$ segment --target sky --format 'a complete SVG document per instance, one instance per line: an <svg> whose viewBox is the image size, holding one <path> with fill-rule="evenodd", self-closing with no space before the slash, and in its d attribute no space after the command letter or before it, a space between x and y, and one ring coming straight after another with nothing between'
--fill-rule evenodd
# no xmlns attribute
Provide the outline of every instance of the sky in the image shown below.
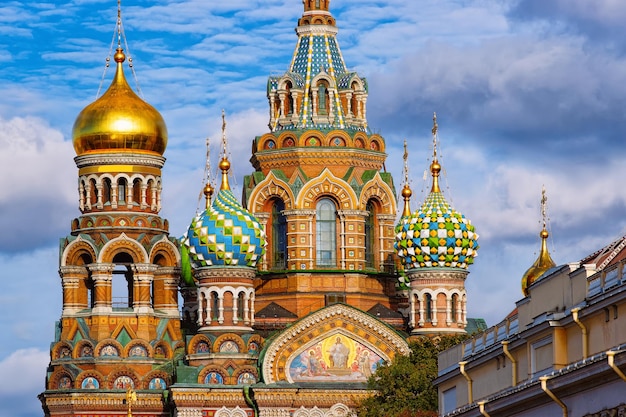
<svg viewBox="0 0 626 417"><path fill-rule="evenodd" d="M557 264L575 262L626 233L626 145L626 2L612 0L333 0L330 7L339 28L338 40L348 67L369 80L368 126L387 140L387 166L400 190L402 183L402 143L408 141L413 210L419 207L430 187L422 178L430 157L432 114L437 111L444 193L453 206L472 220L480 237L478 255L467 279L468 317L484 317L491 326L501 321L522 297L520 279L539 253L541 221L540 202L542 185L547 191L551 255ZM72 124L79 112L96 98L102 78L106 89L114 72L111 67L103 77L106 57L110 54L117 13L117 0L25 1L3 0L0 6L0 350L0 375L14 377L0 379L0 417L27 417L43 415L36 395L44 389L44 376L62 300L58 263L59 239L69 233L71 220L79 215L76 167L71 139ZM268 131L269 108L265 92L267 77L286 72L298 38L293 31L303 10L301 0L122 0L123 24L138 84L126 67L131 85L162 113L170 132L163 177L162 216L169 219L171 234L181 236L197 208L203 177L206 138L211 137L216 167L222 108L226 111L228 140L233 163L235 195L241 195L242 176L253 172L249 160L252 139Z"/></svg>

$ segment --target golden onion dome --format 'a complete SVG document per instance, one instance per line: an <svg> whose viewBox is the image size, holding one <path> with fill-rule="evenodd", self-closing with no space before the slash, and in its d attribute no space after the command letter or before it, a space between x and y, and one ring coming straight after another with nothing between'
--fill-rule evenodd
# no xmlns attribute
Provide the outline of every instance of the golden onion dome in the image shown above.
<svg viewBox="0 0 626 417"><path fill-rule="evenodd" d="M540 253L537 259L534 263L524 274L522 278L522 292L526 297L529 293L528 288L542 276L546 272L551 268L555 267L556 265L552 259L548 250L547 241L549 234L545 228L540 233L540 237L542 241L541 246Z"/></svg>
<svg viewBox="0 0 626 417"><path fill-rule="evenodd" d="M167 143L167 130L164 120L157 110L138 96L129 86L124 75L122 64L126 58L122 50L118 48L114 57L116 64L116 71L113 81L108 89L102 96L82 110L75 122L73 128L73 145L77 155L95 152L112 152L127 151L156 153L160 155L164 153Z"/></svg>

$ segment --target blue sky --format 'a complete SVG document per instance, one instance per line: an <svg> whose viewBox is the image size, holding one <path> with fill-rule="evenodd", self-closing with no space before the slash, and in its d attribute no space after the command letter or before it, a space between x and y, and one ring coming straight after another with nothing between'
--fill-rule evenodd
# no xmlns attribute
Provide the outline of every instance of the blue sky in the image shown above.
<svg viewBox="0 0 626 417"><path fill-rule="evenodd" d="M469 317L484 317L491 326L502 319L521 297L520 278L536 257L539 245L541 186L547 186L552 257L558 264L575 261L626 233L625 157L626 109L626 3L609 0L360 0L333 0L330 7L339 24L339 43L347 65L369 81L368 117L370 128L386 137L389 156L386 165L401 187L402 141L408 139L413 210L429 190L422 177L428 162L432 113L438 113L447 198L476 225L481 249L467 281ZM117 0L3 1L0 7L0 298L0 374L16 376L0 379L0 417L42 416L36 394L43 389L48 350L61 309L61 288L58 273L58 240L69 232L70 221L79 214L71 127L80 110L95 99L115 27ZM195 212L202 180L206 136L218 145L221 108L227 113L229 144L233 159L235 193L239 195L243 175L253 171L248 161L253 137L267 131L268 106L264 88L269 75L286 71L297 39L293 29L302 12L301 0L232 0L221 2L202 0L124 0L122 4L125 29L142 95L163 114L169 131L162 215L170 220L171 233L181 235ZM113 73L111 68L105 75L105 89Z"/></svg>

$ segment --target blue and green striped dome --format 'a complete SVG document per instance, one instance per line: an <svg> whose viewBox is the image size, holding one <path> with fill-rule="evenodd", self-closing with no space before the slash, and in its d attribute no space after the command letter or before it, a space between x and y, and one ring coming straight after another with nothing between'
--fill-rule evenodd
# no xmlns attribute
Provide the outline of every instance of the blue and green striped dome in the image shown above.
<svg viewBox="0 0 626 417"><path fill-rule="evenodd" d="M447 267L465 269L472 263L477 255L478 245L477 241L478 237L472 224L465 216L453 209L447 202L441 192L431 192L419 210L408 216L403 216L396 228L396 236L394 247L404 266L405 270L420 268L436 268Z"/></svg>
<svg viewBox="0 0 626 417"><path fill-rule="evenodd" d="M255 267L265 250L266 240L263 228L255 217L243 208L229 189L221 189L217 195L214 202L203 212L194 217L182 242L188 249L192 265L196 268L211 266L242 266Z"/></svg>

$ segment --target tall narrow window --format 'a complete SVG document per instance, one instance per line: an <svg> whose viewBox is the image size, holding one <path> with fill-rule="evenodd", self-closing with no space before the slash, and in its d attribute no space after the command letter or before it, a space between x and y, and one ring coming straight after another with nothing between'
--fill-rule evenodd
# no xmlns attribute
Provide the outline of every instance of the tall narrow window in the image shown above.
<svg viewBox="0 0 626 417"><path fill-rule="evenodd" d="M332 267L336 266L336 261L335 257L336 251L336 211L335 204L329 199L320 199L317 204L316 215L316 265L323 267Z"/></svg>
<svg viewBox="0 0 626 417"><path fill-rule="evenodd" d="M366 209L368 215L365 222L365 266L370 268L374 267L375 251L375 220L376 212L375 214L374 204L370 201L367 202Z"/></svg>
<svg viewBox="0 0 626 417"><path fill-rule="evenodd" d="M122 178L121 178L118 183L118 201L119 203L123 203L126 201L127 183L126 179Z"/></svg>
<svg viewBox="0 0 626 417"><path fill-rule="evenodd" d="M219 316L219 300L218 293L216 292L211 292L211 294L212 312L211 312L213 320L218 320Z"/></svg>
<svg viewBox="0 0 626 417"><path fill-rule="evenodd" d="M134 205L140 205L141 201L141 183L140 179L135 179L133 182L133 192L132 196Z"/></svg>
<svg viewBox="0 0 626 417"><path fill-rule="evenodd" d="M237 319L242 320L244 315L244 311L245 293L241 291L238 295L237 302Z"/></svg>
<svg viewBox="0 0 626 417"><path fill-rule="evenodd" d="M98 200L97 191L97 187L95 179L91 179L89 182L90 186L89 191L89 197L91 205L94 206L97 204Z"/></svg>
<svg viewBox="0 0 626 417"><path fill-rule="evenodd" d="M291 82L287 81L285 85L286 92L285 103L285 114L290 116L293 112L294 105L291 90L292 86Z"/></svg>
<svg viewBox="0 0 626 417"><path fill-rule="evenodd" d="M282 212L284 211L284 202L281 200L276 200L272 207L272 221L271 228L272 226L271 245L272 252L271 267L274 269L286 269L287 240L287 230L286 219Z"/></svg>
<svg viewBox="0 0 626 417"><path fill-rule="evenodd" d="M103 182L103 203L111 203L111 198L112 186L111 181L109 178L105 178Z"/></svg>
<svg viewBox="0 0 626 417"><path fill-rule="evenodd" d="M432 309L433 307L432 302L432 298L431 294L426 294L425 297L425 317L426 321L432 321L433 317L433 313Z"/></svg>
<svg viewBox="0 0 626 417"><path fill-rule="evenodd" d="M457 310L458 312L457 305L459 297L457 294L453 294L451 298L451 321L453 322L457 322Z"/></svg>
<svg viewBox="0 0 626 417"><path fill-rule="evenodd" d="M134 277L130 266L133 262L132 257L126 253L118 253L113 259L114 267L112 281L112 307L117 308L133 308L134 290Z"/></svg>

